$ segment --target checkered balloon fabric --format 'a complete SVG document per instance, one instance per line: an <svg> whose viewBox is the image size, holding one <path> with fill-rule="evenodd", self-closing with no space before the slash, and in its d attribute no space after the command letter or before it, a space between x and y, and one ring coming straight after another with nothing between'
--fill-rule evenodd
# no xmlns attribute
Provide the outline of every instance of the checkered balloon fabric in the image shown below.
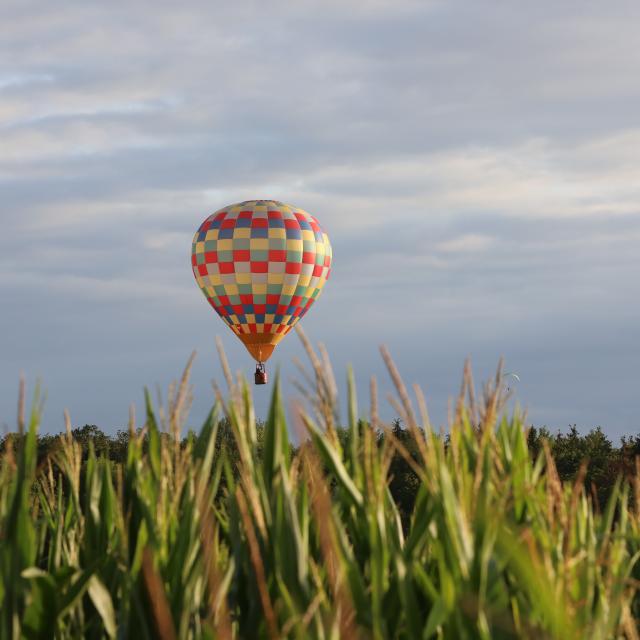
<svg viewBox="0 0 640 640"><path fill-rule="evenodd" d="M276 345L306 313L319 295L330 274L332 252L328 237L314 217L305 211L278 201L254 200L231 205L214 213L204 221L194 236L192 247L192 268L199 287L211 305L222 319L242 341L256 360L266 362Z"/></svg>

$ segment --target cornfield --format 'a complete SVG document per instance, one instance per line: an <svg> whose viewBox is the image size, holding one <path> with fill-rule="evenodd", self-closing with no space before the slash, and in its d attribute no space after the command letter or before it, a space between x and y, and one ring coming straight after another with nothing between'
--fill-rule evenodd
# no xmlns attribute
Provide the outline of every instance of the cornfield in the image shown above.
<svg viewBox="0 0 640 640"><path fill-rule="evenodd" d="M275 380L268 416L259 440L249 384L231 376L223 351L221 356L228 392L215 387L215 404L197 435L183 436L190 403L189 363L181 380L170 389L166 403L155 407L147 391L144 425L139 428L132 410L127 460L122 466L82 451L71 435L70 420L55 455L37 461L36 436L42 409L38 392L26 418L22 392L17 434L0 459L0 633L2 638L447 638L639 638L640 474L631 481L620 478L607 505L594 505L580 477L570 484L560 482L548 447L534 460L528 450L523 416L517 411L507 416L500 370L478 396L467 366L446 435L431 428L422 391L416 386L413 401L386 350L382 353L398 394L389 400L418 446L412 454L379 417L376 380L372 378L367 411L359 412L352 373L347 382L348 445L338 437L337 387L325 350L315 351L302 334L311 365L300 366L301 401L291 407L292 424L287 424L279 383ZM404 456L421 483L408 526L404 526L389 489L391 459ZM219 440L218 426L224 417L232 427L237 455L233 458ZM291 446L291 434L297 434L298 447Z"/></svg>

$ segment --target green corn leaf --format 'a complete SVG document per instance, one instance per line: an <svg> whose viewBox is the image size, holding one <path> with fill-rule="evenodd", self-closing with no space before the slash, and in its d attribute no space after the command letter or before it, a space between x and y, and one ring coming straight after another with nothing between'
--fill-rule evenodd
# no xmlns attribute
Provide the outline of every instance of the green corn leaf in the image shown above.
<svg viewBox="0 0 640 640"><path fill-rule="evenodd" d="M362 495L350 477L336 450L322 434L318 430L316 426L310 421L308 417L303 416L303 421L308 430L317 449L324 461L343 487L355 506L360 507L364 504Z"/></svg>
<svg viewBox="0 0 640 640"><path fill-rule="evenodd" d="M149 458L154 476L157 481L161 476L161 453L160 436L149 390L145 388L144 392L146 412L146 421L148 429L149 445Z"/></svg>
<svg viewBox="0 0 640 640"><path fill-rule="evenodd" d="M268 417L264 429L263 475L266 487L270 487L277 469L281 466L288 469L290 456L288 435L281 395L279 375L277 372L274 385Z"/></svg>
<svg viewBox="0 0 640 640"><path fill-rule="evenodd" d="M112 600L109 592L97 576L92 575L88 584L88 594L93 604L101 617L105 631L110 638L115 638L117 629L116 626L116 618Z"/></svg>
<svg viewBox="0 0 640 640"><path fill-rule="evenodd" d="M349 365L347 374L348 388L348 408L350 441L351 465L353 475L357 486L362 487L363 471L360 462L360 432L358 420L357 397L353 369Z"/></svg>

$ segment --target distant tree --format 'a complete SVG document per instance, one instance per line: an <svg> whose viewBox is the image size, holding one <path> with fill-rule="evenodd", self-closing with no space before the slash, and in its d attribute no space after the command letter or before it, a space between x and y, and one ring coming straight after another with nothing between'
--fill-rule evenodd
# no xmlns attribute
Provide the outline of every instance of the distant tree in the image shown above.
<svg viewBox="0 0 640 640"><path fill-rule="evenodd" d="M39 435L37 442L37 463L39 467L50 457L59 445L58 436L50 434Z"/></svg>
<svg viewBox="0 0 640 640"><path fill-rule="evenodd" d="M389 474L391 478L389 489L399 511L404 531L408 531L411 516L420 484L420 480L405 458L396 451L390 463ZM410 431L403 428L400 419L393 420L391 431L394 436L404 447L414 460L419 461L418 445ZM381 440L385 439L383 434Z"/></svg>
<svg viewBox="0 0 640 640"><path fill-rule="evenodd" d="M89 449L89 444L92 443L97 457L109 457L111 438L107 435L95 425L87 424L78 428L72 429L71 433L74 439L81 445L83 454L83 461L87 460Z"/></svg>
<svg viewBox="0 0 640 640"><path fill-rule="evenodd" d="M543 441L545 440L550 441L553 437L550 431L545 427L537 428L532 425L529 429L527 436L529 452L534 460L538 458L543 448Z"/></svg>
<svg viewBox="0 0 640 640"><path fill-rule="evenodd" d="M109 449L109 458L113 463L123 464L126 462L128 445L129 443L129 430L117 430L115 437L110 438Z"/></svg>
<svg viewBox="0 0 640 640"><path fill-rule="evenodd" d="M620 452L614 448L610 440L598 426L584 436L585 448L585 459L588 464L585 483L595 496L601 509L605 506L610 496L620 471L619 461L620 457Z"/></svg>
<svg viewBox="0 0 640 640"><path fill-rule="evenodd" d="M622 448L616 449L601 427L596 427L584 435L579 432L576 425L572 425L566 433L559 431L552 435L546 427L538 429L531 427L528 434L528 444L532 456L537 457L542 449L543 439L548 442L561 480L570 482L574 480L583 462L588 463L585 479L585 488L593 496L601 509L606 504L618 476L624 470L622 462ZM632 444L629 449L634 449Z"/></svg>

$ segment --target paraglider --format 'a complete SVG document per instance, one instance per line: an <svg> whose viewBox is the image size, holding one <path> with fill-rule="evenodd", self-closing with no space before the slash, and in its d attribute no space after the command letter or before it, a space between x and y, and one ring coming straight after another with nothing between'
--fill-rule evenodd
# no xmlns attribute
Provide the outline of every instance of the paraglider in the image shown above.
<svg viewBox="0 0 640 640"><path fill-rule="evenodd" d="M506 372L504 375L505 379L506 378L510 377L517 382L520 382L520 378L519 375L513 372ZM511 387L507 381L506 386L506 391L509 392L511 391Z"/></svg>
<svg viewBox="0 0 640 640"><path fill-rule="evenodd" d="M191 262L196 281L207 300L225 323L243 343L257 363L255 375L255 384L265 384L267 380L265 365L277 345L307 312L318 297L330 274L332 251L328 237L314 217L302 209L273 200L250 200L224 207L206 218L193 238Z"/></svg>

